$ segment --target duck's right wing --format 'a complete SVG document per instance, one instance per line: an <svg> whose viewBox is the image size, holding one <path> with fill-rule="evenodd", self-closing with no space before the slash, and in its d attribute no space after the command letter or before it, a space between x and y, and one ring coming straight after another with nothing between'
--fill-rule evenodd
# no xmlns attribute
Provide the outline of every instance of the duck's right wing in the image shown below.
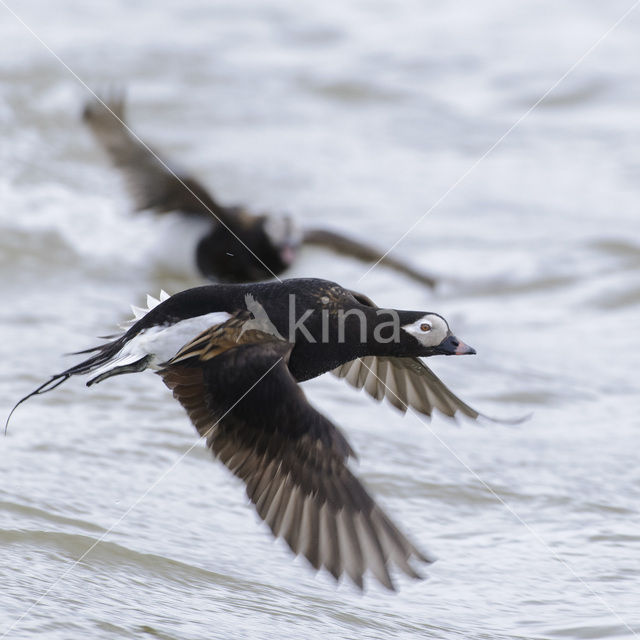
<svg viewBox="0 0 640 640"><path fill-rule="evenodd" d="M137 209L154 209L160 212L178 210L187 213L214 214L218 216L224 212L208 191L192 176L172 170L171 166L131 131L126 123L125 102L123 97L119 96L105 101L95 99L86 103L83 113L83 119L114 164L124 175L128 189Z"/></svg>
<svg viewBox="0 0 640 640"><path fill-rule="evenodd" d="M464 402L447 387L419 357L408 357L365 356L346 363L331 371L336 376L344 379L357 389L364 388L367 393L378 401L385 399L398 409L404 413L410 408L430 418L435 408L448 417L455 417L460 414L475 420L479 418L500 424L515 425L529 419L531 413L514 418L497 418L480 413Z"/></svg>
<svg viewBox="0 0 640 640"><path fill-rule="evenodd" d="M286 365L293 345L285 341L258 331L242 331L242 321L235 318L203 333L180 351L159 373L217 458L245 483L248 497L276 537L283 537L295 554L303 554L315 569L324 567L337 579L345 572L362 589L364 575L369 569L384 586L393 589L389 568L393 564L412 577L419 577L409 562L412 558L429 563L432 559L415 548L386 515L347 466L347 458L354 453L345 438L331 422L311 406Z"/></svg>
<svg viewBox="0 0 640 640"><path fill-rule="evenodd" d="M367 263L378 263L406 275L420 283L432 288L436 286L437 281L434 277L419 270L407 263L388 255L383 255L381 251L365 243L327 229L307 229L303 237L303 244L320 246L339 254L354 258Z"/></svg>
<svg viewBox="0 0 640 640"><path fill-rule="evenodd" d="M346 363L333 370L334 375L344 379L358 389L364 388L367 393L377 400L386 399L403 413L411 408L430 418L435 408L451 418L459 412L473 419L477 419L481 414L457 397L419 358L404 357L367 356Z"/></svg>

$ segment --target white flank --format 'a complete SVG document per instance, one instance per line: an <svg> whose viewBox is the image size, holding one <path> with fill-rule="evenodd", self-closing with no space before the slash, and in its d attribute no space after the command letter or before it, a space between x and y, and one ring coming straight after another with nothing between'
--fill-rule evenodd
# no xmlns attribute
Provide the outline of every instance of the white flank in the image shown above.
<svg viewBox="0 0 640 640"><path fill-rule="evenodd" d="M161 365L169 360L184 346L208 328L219 325L231 318L230 314L226 312L215 312L182 320L172 325L164 326L154 326L143 330L126 343L123 347L109 362L92 372L92 380L115 368L132 364L146 357L151 356L146 368L159 369Z"/></svg>

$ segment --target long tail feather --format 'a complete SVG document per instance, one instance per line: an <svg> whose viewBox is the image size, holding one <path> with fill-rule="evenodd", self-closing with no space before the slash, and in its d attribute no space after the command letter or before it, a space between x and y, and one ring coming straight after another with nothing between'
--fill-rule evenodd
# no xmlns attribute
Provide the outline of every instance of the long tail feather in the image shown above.
<svg viewBox="0 0 640 640"><path fill-rule="evenodd" d="M69 352L63 355L68 356L81 355L90 353L94 353L102 350L105 345L98 345L98 346L85 349L74 352ZM110 336L99 336L100 339L107 339L111 340L115 339L119 337L119 335L114 335Z"/></svg>
<svg viewBox="0 0 640 640"><path fill-rule="evenodd" d="M111 342L101 345L98 347L81 351L76 354L69 354L74 355L86 353L96 353L94 355L60 373L56 374L36 389L18 401L11 411L5 423L5 436L8 429L8 425L11 418L17 407L33 396L43 394L54 389L71 377L75 375L89 373L102 366L122 347L121 337Z"/></svg>
<svg viewBox="0 0 640 640"><path fill-rule="evenodd" d="M5 423L4 433L7 434L9 422L17 407L33 396L43 394L54 389L66 381L72 374L68 372L63 372L63 373L52 376L49 380L44 383L24 397L19 400L14 406L10 412Z"/></svg>

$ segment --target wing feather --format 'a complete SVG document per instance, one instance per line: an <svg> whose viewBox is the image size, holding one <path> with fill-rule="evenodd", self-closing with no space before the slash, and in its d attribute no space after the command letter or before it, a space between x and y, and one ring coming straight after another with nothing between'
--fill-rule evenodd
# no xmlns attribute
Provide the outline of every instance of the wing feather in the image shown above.
<svg viewBox="0 0 640 640"><path fill-rule="evenodd" d="M364 388L366 392L377 400L386 399L403 413L409 407L430 418L435 408L451 418L460 413L476 420L481 414L460 399L418 358L408 358L380 356L368 356L345 363L331 372L338 377L343 378L353 386L359 389Z"/></svg>
<svg viewBox="0 0 640 640"><path fill-rule="evenodd" d="M379 250L369 245L339 233L325 229L309 229L305 231L303 240L304 244L324 247L338 254L349 256L370 264L379 263L406 275L420 283L431 288L435 287L437 282L434 277L419 270L407 263L390 255L386 255Z"/></svg>
<svg viewBox="0 0 640 640"><path fill-rule="evenodd" d="M245 483L247 495L275 536L284 538L294 554L302 554L315 569L324 568L338 580L345 573L362 589L364 576L368 570L386 587L392 589L391 567L395 566L411 577L419 575L409 563L415 558L428 563L434 559L419 551L388 518L349 469L347 462L353 451L344 437L332 423L309 404L286 365L292 344L258 332L242 332L240 322L235 318L208 331L208 340L199 335L191 345L186 345L159 373L178 401L183 405L199 433L205 437L214 455Z"/></svg>
<svg viewBox="0 0 640 640"><path fill-rule="evenodd" d="M227 214L224 207L220 206L203 185L191 176L174 169L129 129L127 124L124 98L121 94L104 101L96 99L88 102L84 108L83 119L108 155L114 166L121 171L125 179L125 183L137 209L154 209L160 212L178 210L186 213L205 214L210 218L212 213L219 219L226 218Z"/></svg>

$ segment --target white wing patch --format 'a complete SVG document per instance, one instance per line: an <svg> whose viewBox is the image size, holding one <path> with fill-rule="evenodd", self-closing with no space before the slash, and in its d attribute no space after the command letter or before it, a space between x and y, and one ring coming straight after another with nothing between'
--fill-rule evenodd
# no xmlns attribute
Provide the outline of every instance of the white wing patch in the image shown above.
<svg viewBox="0 0 640 640"><path fill-rule="evenodd" d="M146 308L138 307L134 305L131 305L131 309L134 315L134 317L120 324L120 328L127 330L136 322L143 317L156 306L168 299L171 296L162 289L157 299L148 294L146 298L147 306Z"/></svg>

